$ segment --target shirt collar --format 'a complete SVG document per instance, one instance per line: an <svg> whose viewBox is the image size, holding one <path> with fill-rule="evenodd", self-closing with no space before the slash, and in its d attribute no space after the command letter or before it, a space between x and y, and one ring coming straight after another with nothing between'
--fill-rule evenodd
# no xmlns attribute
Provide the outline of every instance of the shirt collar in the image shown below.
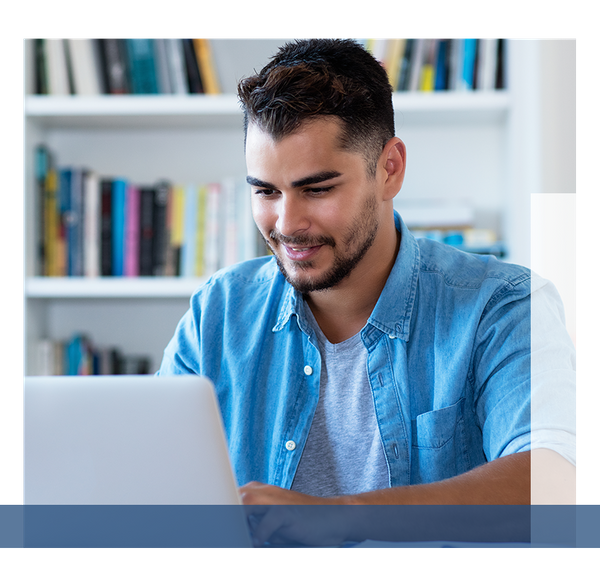
<svg viewBox="0 0 600 587"><path fill-rule="evenodd" d="M420 253L416 240L408 230L398 212L394 211L396 229L401 233L401 243L397 257L380 297L367 323L382 331L388 335L408 342L410 330L410 323L416 295L420 261ZM296 315L301 329L307 334L310 330L306 320L303 297L286 281L283 299L277 322L273 329L274 332L281 331L292 315Z"/></svg>
<svg viewBox="0 0 600 587"><path fill-rule="evenodd" d="M390 335L408 342L410 331L410 324L416 296L420 262L420 251L415 238L409 231L397 211L394 212L396 228L401 233L401 242L399 251L389 276L376 305L367 323Z"/></svg>

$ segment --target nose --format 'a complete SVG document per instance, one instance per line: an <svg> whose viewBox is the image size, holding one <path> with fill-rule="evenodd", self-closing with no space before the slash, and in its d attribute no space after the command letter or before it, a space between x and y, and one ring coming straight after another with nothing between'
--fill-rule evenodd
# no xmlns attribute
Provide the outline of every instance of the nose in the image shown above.
<svg viewBox="0 0 600 587"><path fill-rule="evenodd" d="M310 228L310 221L307 213L308 211L301 197L296 197L293 195L282 194L277 203L277 212L276 229L283 235L289 237L298 236Z"/></svg>

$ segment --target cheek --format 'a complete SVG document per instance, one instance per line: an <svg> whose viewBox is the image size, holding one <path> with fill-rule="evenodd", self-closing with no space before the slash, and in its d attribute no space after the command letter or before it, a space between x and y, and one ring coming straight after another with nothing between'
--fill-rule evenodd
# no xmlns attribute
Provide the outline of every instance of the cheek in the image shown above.
<svg viewBox="0 0 600 587"><path fill-rule="evenodd" d="M263 234L267 234L271 229L274 224L273 214L269 206L267 206L253 198L251 204L252 215L257 226Z"/></svg>

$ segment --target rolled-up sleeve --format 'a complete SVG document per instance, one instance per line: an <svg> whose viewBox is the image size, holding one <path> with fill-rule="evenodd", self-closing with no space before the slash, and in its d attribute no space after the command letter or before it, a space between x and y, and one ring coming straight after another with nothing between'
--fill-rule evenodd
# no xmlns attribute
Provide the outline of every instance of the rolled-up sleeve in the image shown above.
<svg viewBox="0 0 600 587"><path fill-rule="evenodd" d="M483 437L483 450L488 461L510 454L529 450L531 446L530 326L530 293L529 278L516 284L509 282L499 289L489 301L480 322L474 348L473 363L473 374L476 396L475 409Z"/></svg>
<svg viewBox="0 0 600 587"><path fill-rule="evenodd" d="M532 273L529 291L523 296L523 287L506 288L488 305L489 311L482 317L474 359L474 375L477 386L476 412L483 434L483 448L488 460L515 453L540 448L552 449L575 465L575 349L565 326L563 306L558 293L552 283Z"/></svg>
<svg viewBox="0 0 600 587"><path fill-rule="evenodd" d="M558 453L574 465L576 464L576 363L575 346L565 326L564 308L556 287L550 282L532 273L531 316L531 423L532 431L531 448L548 448Z"/></svg>

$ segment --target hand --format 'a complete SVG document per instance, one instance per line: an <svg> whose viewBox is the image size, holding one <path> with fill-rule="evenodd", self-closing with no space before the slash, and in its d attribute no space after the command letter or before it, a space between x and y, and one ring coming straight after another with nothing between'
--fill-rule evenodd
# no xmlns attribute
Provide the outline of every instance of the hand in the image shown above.
<svg viewBox="0 0 600 587"><path fill-rule="evenodd" d="M348 535L347 525L349 521L348 507L330 507L341 502L336 498L320 498L257 482L250 482L238 490L249 520L254 545L261 546L268 542L273 545L290 544L300 544L317 546L337 545L342 543Z"/></svg>
<svg viewBox="0 0 600 587"><path fill-rule="evenodd" d="M304 505L331 504L336 502L336 498L320 498L289 490L276 486L253 481L241 487L239 490L240 497L244 505Z"/></svg>

